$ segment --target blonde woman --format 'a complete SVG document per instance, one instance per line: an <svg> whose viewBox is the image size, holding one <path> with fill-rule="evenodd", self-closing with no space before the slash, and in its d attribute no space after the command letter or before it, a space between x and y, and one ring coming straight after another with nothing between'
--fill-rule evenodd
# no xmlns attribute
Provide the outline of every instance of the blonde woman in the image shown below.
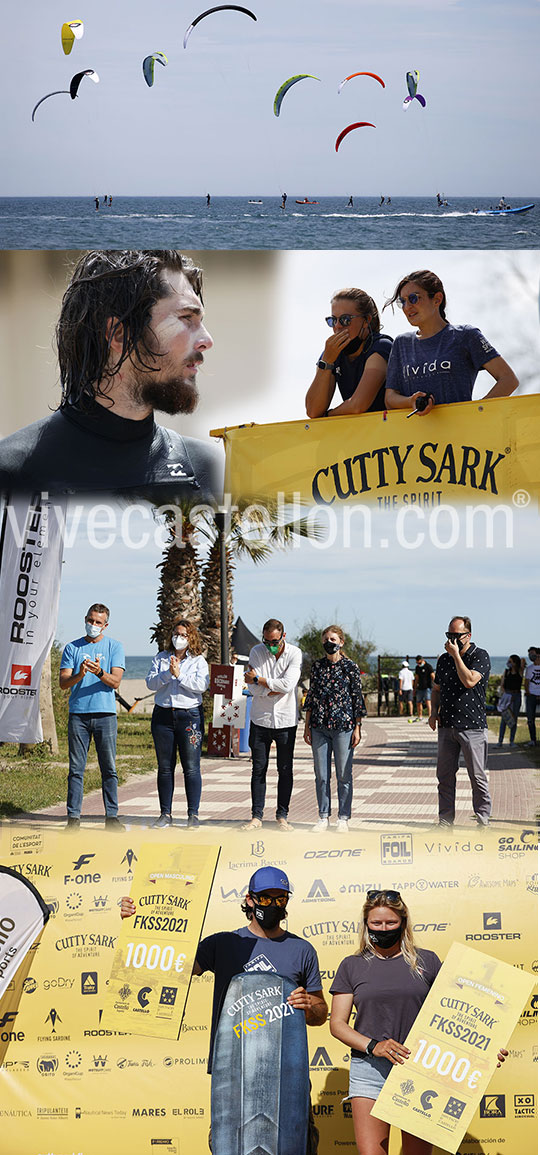
<svg viewBox="0 0 540 1155"><path fill-rule="evenodd" d="M147 688L156 692L151 727L158 764L157 783L161 814L152 826L159 828L172 825L172 804L177 751L184 775L188 816L187 828L199 827L198 813L201 794L201 779L200 762L203 733L202 696L209 683L208 665L202 654L202 642L197 629L190 621L180 618L173 624L165 649L154 658L146 682Z"/></svg>
<svg viewBox="0 0 540 1155"><path fill-rule="evenodd" d="M414 943L410 913L397 890L368 891L364 905L359 952L342 960L330 990L333 996L330 1026L332 1035L351 1048L351 1061L349 1095L351 1101L356 1144L359 1155L387 1155L390 1124L371 1116L370 1112L392 1066L406 1063L411 1053L403 1043L441 967L441 961L433 951L418 948ZM402 1155L431 1155L432 1145L422 1139L402 1130ZM357 1012L354 1027L348 1026L353 1004ZM500 1050L498 1057L500 1064L509 1052Z"/></svg>
<svg viewBox="0 0 540 1155"><path fill-rule="evenodd" d="M346 832L351 814L353 786L352 777L352 765L354 750L360 741L362 716L365 712L360 672L357 665L344 654L345 636L340 626L331 625L322 632L322 642L325 656L315 661L310 674L310 687L305 700L306 713L304 739L312 747L319 818L312 830L316 831L328 829L331 811L331 764L333 753L336 772L338 800L337 831Z"/></svg>

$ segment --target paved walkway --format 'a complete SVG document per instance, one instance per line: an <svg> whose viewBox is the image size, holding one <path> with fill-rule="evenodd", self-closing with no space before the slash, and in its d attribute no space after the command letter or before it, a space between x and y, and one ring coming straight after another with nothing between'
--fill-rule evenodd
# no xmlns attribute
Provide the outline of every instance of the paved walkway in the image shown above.
<svg viewBox="0 0 540 1155"><path fill-rule="evenodd" d="M351 829L382 827L399 822L400 828L424 826L437 822L436 737L425 721L409 723L407 718L367 718L364 723L364 734L353 763L354 789ZM500 749L493 741L490 745L489 770L493 806L492 823L503 829L510 823L531 823L536 810L536 772L521 750L510 750L507 744ZM244 821L250 816L250 755L243 754L233 759L203 758L203 787L200 815L201 821L226 824ZM289 817L293 824L306 827L317 821L317 813L311 751L302 738L300 725L295 752L295 783ZM155 772L142 776L132 775L119 791L122 820L131 825L148 825L159 813ZM456 825L474 829L470 784L465 770L461 769L458 776ZM273 826L276 801L276 783L275 760L272 754L268 775L265 826ZM97 790L84 798L83 821L103 816L101 793ZM66 816L63 804L25 816L29 820L45 821L55 825ZM185 800L181 770L178 770L174 821L183 824L185 820ZM333 779L333 800L337 796Z"/></svg>

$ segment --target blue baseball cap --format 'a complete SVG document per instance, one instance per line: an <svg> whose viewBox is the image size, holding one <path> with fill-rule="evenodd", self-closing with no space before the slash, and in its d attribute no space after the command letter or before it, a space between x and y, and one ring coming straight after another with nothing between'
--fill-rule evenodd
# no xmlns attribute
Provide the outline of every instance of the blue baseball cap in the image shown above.
<svg viewBox="0 0 540 1155"><path fill-rule="evenodd" d="M248 889L250 893L258 893L268 889L280 889L292 893L287 876L282 870L272 866L259 868L250 879Z"/></svg>

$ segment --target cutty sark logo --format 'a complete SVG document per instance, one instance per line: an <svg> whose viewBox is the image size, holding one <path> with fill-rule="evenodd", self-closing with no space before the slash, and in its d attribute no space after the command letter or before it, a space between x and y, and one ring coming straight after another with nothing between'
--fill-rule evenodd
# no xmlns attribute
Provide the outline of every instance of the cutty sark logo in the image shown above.
<svg viewBox="0 0 540 1155"><path fill-rule="evenodd" d="M421 444L385 445L350 456L318 469L312 478L312 497L317 504L328 505L367 493L389 490L394 491L397 487L412 488L416 486L448 486L498 495L497 472L507 454L491 448L478 448L472 445L425 441Z"/></svg>

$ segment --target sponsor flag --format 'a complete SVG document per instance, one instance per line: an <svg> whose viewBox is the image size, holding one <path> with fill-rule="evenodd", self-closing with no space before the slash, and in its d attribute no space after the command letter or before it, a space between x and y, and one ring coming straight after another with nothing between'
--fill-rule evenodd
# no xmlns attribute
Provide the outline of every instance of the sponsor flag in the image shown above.
<svg viewBox="0 0 540 1155"><path fill-rule="evenodd" d="M39 690L42 667L54 639L60 587L65 515L65 499L55 499L55 503L38 493L31 497L19 495L10 498L3 508L0 553L0 742L39 742L43 737L39 707Z"/></svg>
<svg viewBox="0 0 540 1155"><path fill-rule="evenodd" d="M430 414L410 417L402 410L261 425L246 425L211 431L211 435L222 437L226 452L225 490L235 500L242 496L292 500L339 509L345 504L360 503L394 509L466 502L497 504L505 500L522 507L540 496L540 395L528 395L515 398L499 398L435 406Z"/></svg>
<svg viewBox="0 0 540 1155"><path fill-rule="evenodd" d="M518 1021L524 1005L536 983L533 975L459 943L454 943L404 1043L412 1052L405 1063L394 1065L370 1113L453 1154L457 1151L496 1068L498 1050L506 1045Z"/></svg>
<svg viewBox="0 0 540 1155"><path fill-rule="evenodd" d="M0 866L0 1001L32 945L43 929L49 917L49 908L33 884L19 873L4 866Z"/></svg>

